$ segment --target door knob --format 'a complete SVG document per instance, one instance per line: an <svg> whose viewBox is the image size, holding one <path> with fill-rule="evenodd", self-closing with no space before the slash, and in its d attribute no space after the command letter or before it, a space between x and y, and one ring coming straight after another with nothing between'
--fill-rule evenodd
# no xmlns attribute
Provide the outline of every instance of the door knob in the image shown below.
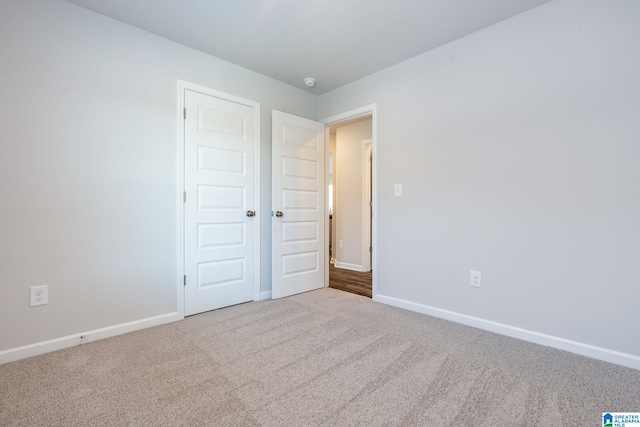
<svg viewBox="0 0 640 427"><path fill-rule="evenodd" d="M284 215L282 211L276 211L275 216L279 218L283 217Z"/></svg>
<svg viewBox="0 0 640 427"><path fill-rule="evenodd" d="M246 212L246 216L249 217L255 217L255 211L251 210L249 210Z"/></svg>

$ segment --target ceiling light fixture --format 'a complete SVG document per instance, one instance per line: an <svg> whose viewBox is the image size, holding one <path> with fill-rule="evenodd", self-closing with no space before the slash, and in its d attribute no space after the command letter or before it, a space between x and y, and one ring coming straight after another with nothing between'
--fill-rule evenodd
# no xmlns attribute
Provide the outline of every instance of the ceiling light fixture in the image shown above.
<svg viewBox="0 0 640 427"><path fill-rule="evenodd" d="M314 78L308 77L303 79L304 84L308 87L314 87L316 83L316 81Z"/></svg>

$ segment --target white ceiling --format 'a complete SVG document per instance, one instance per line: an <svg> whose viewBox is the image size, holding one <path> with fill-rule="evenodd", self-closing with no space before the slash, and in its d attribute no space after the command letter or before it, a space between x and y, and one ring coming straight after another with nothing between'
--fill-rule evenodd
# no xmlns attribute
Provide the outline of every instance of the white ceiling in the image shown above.
<svg viewBox="0 0 640 427"><path fill-rule="evenodd" d="M309 91L319 94L329 91L402 61L484 28L545 3L550 0L66 0L78 5L295 86L306 89L302 81L305 76L317 78L317 86Z"/></svg>

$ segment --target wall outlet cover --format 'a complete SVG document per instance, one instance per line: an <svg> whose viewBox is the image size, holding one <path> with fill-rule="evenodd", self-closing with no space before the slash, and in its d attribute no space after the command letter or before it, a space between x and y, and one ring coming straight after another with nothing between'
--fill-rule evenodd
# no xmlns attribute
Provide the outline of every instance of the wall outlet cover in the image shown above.
<svg viewBox="0 0 640 427"><path fill-rule="evenodd" d="M48 288L47 284L42 286L36 286L30 287L30 307L45 305L48 303Z"/></svg>
<svg viewBox="0 0 640 427"><path fill-rule="evenodd" d="M477 271L470 271L470 286L474 287L481 288L481 272Z"/></svg>

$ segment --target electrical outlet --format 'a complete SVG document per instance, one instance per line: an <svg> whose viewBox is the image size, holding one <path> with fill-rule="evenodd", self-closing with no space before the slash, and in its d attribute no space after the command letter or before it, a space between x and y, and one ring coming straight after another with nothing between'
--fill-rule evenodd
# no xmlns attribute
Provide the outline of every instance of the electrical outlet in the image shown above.
<svg viewBox="0 0 640 427"><path fill-rule="evenodd" d="M30 287L30 307L44 305L48 304L48 288L47 284L42 286L38 286Z"/></svg>
<svg viewBox="0 0 640 427"><path fill-rule="evenodd" d="M470 271L470 286L474 287L481 288L481 272L477 271Z"/></svg>
<svg viewBox="0 0 640 427"><path fill-rule="evenodd" d="M339 248L344 248L344 242L343 240L339 240Z"/></svg>

